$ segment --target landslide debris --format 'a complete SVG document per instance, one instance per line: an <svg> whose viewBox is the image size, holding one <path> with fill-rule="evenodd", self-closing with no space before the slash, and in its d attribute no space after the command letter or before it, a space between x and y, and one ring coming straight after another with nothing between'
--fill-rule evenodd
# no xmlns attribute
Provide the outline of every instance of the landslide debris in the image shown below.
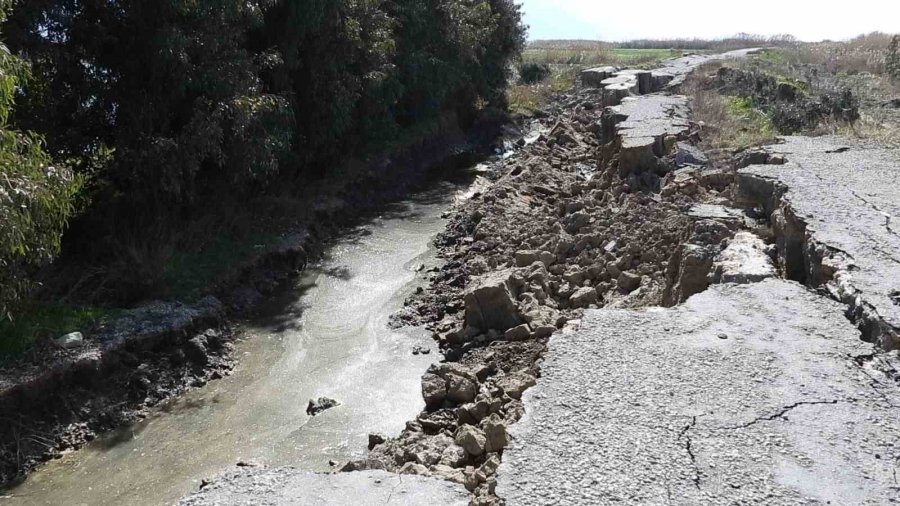
<svg viewBox="0 0 900 506"><path fill-rule="evenodd" d="M464 485L473 495L475 505L502 504L495 494L495 473L509 440L508 428L524 414L522 395L540 376L539 362L552 334L578 322L585 309L604 307L624 308L676 304L707 287L717 259L743 222L715 205L727 200L728 177L704 166L705 158L695 148L698 128L687 120L686 98L651 95L627 100L621 106L600 110L597 89L583 89L560 97L549 108L556 116L539 121L540 136L512 157L497 162L488 176L491 183L452 211L447 229L435 240L446 263L430 272L431 287L410 298L393 320L394 325L428 325L448 361L433 366L422 378L422 391L427 407L399 436L373 445L367 458L345 464L343 471L378 470L440 477ZM692 211L699 202L711 203L712 211Z"/></svg>

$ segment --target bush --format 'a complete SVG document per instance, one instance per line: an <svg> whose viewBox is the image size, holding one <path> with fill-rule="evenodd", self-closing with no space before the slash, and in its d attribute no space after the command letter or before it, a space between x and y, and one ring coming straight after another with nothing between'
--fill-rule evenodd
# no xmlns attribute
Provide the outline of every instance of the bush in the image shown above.
<svg viewBox="0 0 900 506"><path fill-rule="evenodd" d="M17 88L28 76L28 69L20 60L11 55L5 46L0 43L0 320L11 319L17 306L32 287L30 275L35 268L49 261L59 252L61 235L74 208L74 198L80 187L80 180L64 167L55 166L42 148L42 138L30 132L19 132L9 127L8 121ZM11 2L4 0L0 2L0 18L4 17Z"/></svg>
<svg viewBox="0 0 900 506"><path fill-rule="evenodd" d="M545 80L552 74L549 65L545 64L526 62L521 64L518 69L521 83L526 84L535 84Z"/></svg>
<svg viewBox="0 0 900 506"><path fill-rule="evenodd" d="M886 72L895 80L900 80L900 35L894 35L891 39L891 41L888 47L885 63Z"/></svg>

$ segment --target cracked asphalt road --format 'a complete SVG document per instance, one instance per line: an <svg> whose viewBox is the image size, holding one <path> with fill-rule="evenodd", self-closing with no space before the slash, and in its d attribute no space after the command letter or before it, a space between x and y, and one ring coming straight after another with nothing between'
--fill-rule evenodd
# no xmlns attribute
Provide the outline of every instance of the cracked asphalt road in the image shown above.
<svg viewBox="0 0 900 506"><path fill-rule="evenodd" d="M511 505L588 504L900 504L900 395L897 386L864 359L873 353L872 345L861 341L859 332L843 315L843 307L792 282L774 279L752 285L716 285L676 309L602 310L588 312L580 330L553 338L536 388L525 394L527 415L513 430L514 443L505 453L498 480L498 494Z"/></svg>
<svg viewBox="0 0 900 506"><path fill-rule="evenodd" d="M852 291L841 298L852 299L859 295L863 302L871 306L896 337L883 340L886 349L900 346L900 305L895 297L900 293L900 217L900 150L853 144L846 140L834 137L786 137L783 143L767 147L768 151L785 155L789 162L784 165L754 165L739 171L739 191L746 189L753 194L753 179L775 181L788 188L785 196L791 208L806 224L807 235L813 236L817 242L849 256L853 265L845 277Z"/></svg>

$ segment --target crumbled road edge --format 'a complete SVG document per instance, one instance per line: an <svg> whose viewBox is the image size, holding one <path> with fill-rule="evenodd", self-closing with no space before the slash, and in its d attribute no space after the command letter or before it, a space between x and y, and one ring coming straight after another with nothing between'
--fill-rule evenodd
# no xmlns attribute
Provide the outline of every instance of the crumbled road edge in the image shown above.
<svg viewBox="0 0 900 506"><path fill-rule="evenodd" d="M626 308L678 304L708 287L716 259L736 232L746 226L744 217L723 211L733 173L703 169L707 162L695 146L699 129L689 122L686 97L653 95L628 98L621 105L602 109L595 104L611 101L605 89L584 88L558 98L538 127L542 135L511 158L497 162L482 190L453 210L447 230L436 241L446 265L430 273L431 286L407 301L407 307L393 318L396 325L426 324L442 347L447 362L433 366L421 380L427 408L396 438L371 435L369 457L343 465L341 471L382 470L443 478L464 485L473 495L472 505L494 505L504 503L495 493L495 474L509 441L508 428L523 416L522 394L537 382L540 361L552 333L577 324L585 309L603 307Z"/></svg>

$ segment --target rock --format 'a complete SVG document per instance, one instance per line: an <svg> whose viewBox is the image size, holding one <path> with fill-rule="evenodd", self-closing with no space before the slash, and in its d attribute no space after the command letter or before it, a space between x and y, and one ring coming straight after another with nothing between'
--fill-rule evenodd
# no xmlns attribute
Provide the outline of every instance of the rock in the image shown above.
<svg viewBox="0 0 900 506"><path fill-rule="evenodd" d="M669 263L667 270L668 285L663 300L665 306L673 306L683 302L692 296L705 290L709 285L708 278L713 266L713 261L716 255L709 246L704 247L696 244L685 244L678 250L673 258Z"/></svg>
<svg viewBox="0 0 900 506"><path fill-rule="evenodd" d="M68 350L83 346L84 342L84 338L81 332L73 332L57 338L53 340L54 345L60 348Z"/></svg>
<svg viewBox="0 0 900 506"><path fill-rule="evenodd" d="M465 484L464 482L465 487L469 492L473 492L477 487L479 483L477 472L474 467L469 466L464 469Z"/></svg>
<svg viewBox="0 0 900 506"><path fill-rule="evenodd" d="M515 252L515 258L517 267L527 267L538 261L539 261L541 252L539 251L525 250Z"/></svg>
<svg viewBox="0 0 900 506"><path fill-rule="evenodd" d="M589 306L598 302L598 295L595 289L590 287L583 287L575 291L569 298L570 304L575 308L586 308Z"/></svg>
<svg viewBox="0 0 900 506"><path fill-rule="evenodd" d="M375 433L369 433L368 436L368 448L370 451L379 445L384 443L388 440L384 435Z"/></svg>
<svg viewBox="0 0 900 506"><path fill-rule="evenodd" d="M738 169L744 168L753 165L765 165L769 157L769 153L763 148L750 148L735 156L735 164Z"/></svg>
<svg viewBox="0 0 900 506"><path fill-rule="evenodd" d="M422 378L422 394L426 405L430 408L439 406L443 403L447 396L447 382L444 378L432 373L425 373Z"/></svg>
<svg viewBox="0 0 900 506"><path fill-rule="evenodd" d="M427 467L421 464L413 462L407 462L399 469L399 474L404 475L409 475L428 476L431 474Z"/></svg>
<svg viewBox="0 0 900 506"><path fill-rule="evenodd" d="M467 453L462 447L454 443L447 446L442 453L439 463L453 467L458 467L464 464L467 459Z"/></svg>
<svg viewBox="0 0 900 506"><path fill-rule="evenodd" d="M540 339L549 337L556 332L557 328L553 326L543 325L544 326L539 326L534 329L532 338L533 337L536 339Z"/></svg>
<svg viewBox="0 0 900 506"><path fill-rule="evenodd" d="M539 255L539 259L545 266L549 268L551 266L556 263L556 255L547 251L542 251Z"/></svg>
<svg viewBox="0 0 900 506"><path fill-rule="evenodd" d="M631 272L622 272L617 280L619 289L626 293L630 293L640 287L641 281L641 276Z"/></svg>
<svg viewBox="0 0 900 506"><path fill-rule="evenodd" d="M777 272L771 258L766 252L767 245L757 236L749 232L741 231L736 234L727 247L714 261L712 280L715 283L737 283L741 284L754 283L777 276Z"/></svg>
<svg viewBox="0 0 900 506"><path fill-rule="evenodd" d="M464 485L466 480L462 469L456 469L446 465L435 465L430 468L432 476L463 485Z"/></svg>
<svg viewBox="0 0 900 506"><path fill-rule="evenodd" d="M315 417L322 412L340 405L340 403L336 400L324 397L321 397L316 400L311 399L308 404L306 411L307 415Z"/></svg>
<svg viewBox="0 0 900 506"><path fill-rule="evenodd" d="M514 296L508 282L510 275L508 271L502 271L482 279L480 283L465 294L465 320L467 328L473 328L485 331L493 329L502 332L521 324L522 322L514 302Z"/></svg>
<svg viewBox="0 0 900 506"><path fill-rule="evenodd" d="M485 475L489 477L495 475L501 463L499 456L497 454L493 454L485 460L479 470Z"/></svg>
<svg viewBox="0 0 900 506"><path fill-rule="evenodd" d="M612 279L617 279L622 273L618 266L615 262L609 262L606 266L606 271Z"/></svg>
<svg viewBox="0 0 900 506"><path fill-rule="evenodd" d="M209 362L209 353L207 349L207 344L206 337L202 335L199 335L187 341L185 348L185 355L193 362L204 365Z"/></svg>
<svg viewBox="0 0 900 506"><path fill-rule="evenodd" d="M477 394L477 384L469 379L463 376L453 373L447 374L447 399L457 404L464 404L473 401Z"/></svg>
<svg viewBox="0 0 900 506"><path fill-rule="evenodd" d="M504 335L504 339L508 341L523 341L528 339L531 335L531 330L527 324L523 324L508 330Z"/></svg>
<svg viewBox="0 0 900 506"><path fill-rule="evenodd" d="M468 454L476 457L483 454L487 440L483 431L471 425L463 425L457 429L455 436L455 443L464 449Z"/></svg>
<svg viewBox="0 0 900 506"><path fill-rule="evenodd" d="M531 375L524 372L514 372L503 375L495 380L495 385L500 388L513 399L521 399L523 393L529 388L536 384L536 379Z"/></svg>
<svg viewBox="0 0 900 506"><path fill-rule="evenodd" d="M705 154L698 148L692 145L682 142L678 142L676 145L675 158L676 165L679 167L683 167L687 165L700 166L704 166L708 165L709 161Z"/></svg>
<svg viewBox="0 0 900 506"><path fill-rule="evenodd" d="M499 415L493 414L481 423L486 439L485 452L490 453L502 451L509 444L507 429L507 425Z"/></svg>
<svg viewBox="0 0 900 506"><path fill-rule="evenodd" d="M565 219L566 227L566 231L570 234L575 234L582 228L588 225L590 221L590 217L585 213L577 212L570 215Z"/></svg>

